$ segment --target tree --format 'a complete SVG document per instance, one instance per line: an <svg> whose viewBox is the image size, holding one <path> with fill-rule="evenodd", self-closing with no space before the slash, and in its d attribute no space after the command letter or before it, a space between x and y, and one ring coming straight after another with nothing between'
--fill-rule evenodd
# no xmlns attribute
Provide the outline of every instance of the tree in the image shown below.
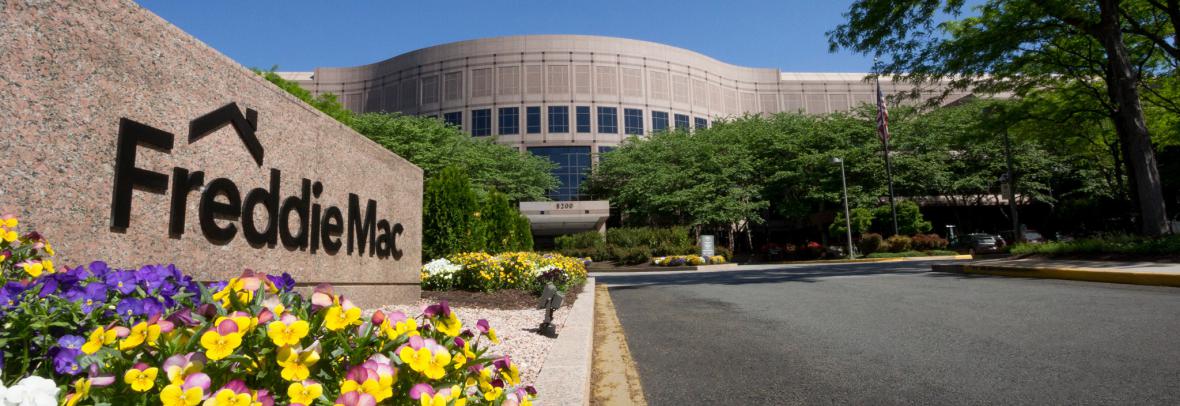
<svg viewBox="0 0 1180 406"><path fill-rule="evenodd" d="M859 207L850 209L852 234L859 235L869 231L872 225L874 218L874 211L867 208ZM846 223L843 211L837 211L836 217L834 221L829 227L829 232L831 236L839 237L843 238L846 234Z"/></svg>
<svg viewBox="0 0 1180 406"><path fill-rule="evenodd" d="M827 34L832 50L843 48L887 58L880 68L880 73L899 76L918 83L949 79L952 89L972 88L978 92L1014 91L1019 95L1029 90L1057 85L1068 79L1097 84L1094 97L1101 101L1117 133L1141 219L1141 233L1157 236L1166 230L1166 215L1157 165L1140 98L1139 85L1142 74L1159 60L1151 58L1159 44L1141 36L1124 36L1124 31L1137 27L1158 27L1159 16L1167 7L1153 11L1143 7L1143 1L1096 0L1081 1L1059 0L990 0L975 9L978 15L954 20L963 13L964 0L857 0L846 14L848 21ZM938 24L939 13L950 15L952 20Z"/></svg>
<svg viewBox="0 0 1180 406"><path fill-rule="evenodd" d="M506 195L499 192L493 191L484 196L479 213L479 229L478 233L482 235L485 251L492 253L498 253L516 250L519 245L517 230L520 213L511 206Z"/></svg>
<svg viewBox="0 0 1180 406"><path fill-rule="evenodd" d="M280 78L272 67L271 71L254 70L272 83L305 102L423 169L425 177L430 178L446 167L456 167L466 172L474 185L482 191L497 190L506 194L511 201L544 200L546 191L556 188L560 183L550 172L556 165L546 159L522 153L518 149L496 143L494 139L475 138L457 128L435 118L403 115L399 113L370 113L357 115L346 109L330 92L314 96L294 82Z"/></svg>
<svg viewBox="0 0 1180 406"><path fill-rule="evenodd" d="M925 220L920 211L919 206L914 201L904 200L896 203L897 211L898 231L900 235L913 235L927 232L931 230L932 226L931 222ZM892 221L891 216L891 212L888 206L882 206L875 209L873 224L876 229L883 230L890 227Z"/></svg>
<svg viewBox="0 0 1180 406"><path fill-rule="evenodd" d="M485 244L481 237L478 217L479 199L465 173L457 168L445 168L427 180L424 187L423 206L423 259L441 258L456 253L482 250Z"/></svg>
<svg viewBox="0 0 1180 406"><path fill-rule="evenodd" d="M558 180L549 172L556 166L547 159L520 152L515 148L497 143L493 140L484 138L474 138L455 127L431 117L408 116L395 113L368 113L356 117L353 121L355 130L381 145L422 168L427 178L447 167L459 168L468 175L475 186L484 191L495 190L506 194L511 201L534 200L545 200L545 192L558 187Z"/></svg>

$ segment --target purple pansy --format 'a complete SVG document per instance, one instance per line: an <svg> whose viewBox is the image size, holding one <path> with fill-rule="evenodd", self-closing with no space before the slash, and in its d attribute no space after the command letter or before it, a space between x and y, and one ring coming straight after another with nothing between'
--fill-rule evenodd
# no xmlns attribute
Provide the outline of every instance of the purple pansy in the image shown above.
<svg viewBox="0 0 1180 406"><path fill-rule="evenodd" d="M144 314L143 301L136 298L123 298L116 306L116 312L121 318L128 319L135 316Z"/></svg>
<svg viewBox="0 0 1180 406"><path fill-rule="evenodd" d="M143 314L150 318L156 317L163 314L164 310L165 310L163 305L157 298L147 298L140 301L141 305L142 313Z"/></svg>
<svg viewBox="0 0 1180 406"><path fill-rule="evenodd" d="M80 336L72 335L65 335L58 339L58 346L68 349L80 350L85 343L86 339Z"/></svg>
<svg viewBox="0 0 1180 406"><path fill-rule="evenodd" d="M75 375L82 371L82 367L78 364L77 359L82 353L80 350L58 347L54 347L50 352L53 359L53 363L55 371L60 374Z"/></svg>
<svg viewBox="0 0 1180 406"><path fill-rule="evenodd" d="M110 288L118 291L123 294L129 294L135 291L136 285L135 275L134 272L128 271L112 271L107 273L104 279L105 284Z"/></svg>

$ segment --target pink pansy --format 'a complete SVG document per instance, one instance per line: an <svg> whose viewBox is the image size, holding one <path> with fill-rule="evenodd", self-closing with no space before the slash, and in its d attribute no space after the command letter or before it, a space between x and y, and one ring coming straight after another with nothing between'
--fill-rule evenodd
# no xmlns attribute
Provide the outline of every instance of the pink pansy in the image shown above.
<svg viewBox="0 0 1180 406"><path fill-rule="evenodd" d="M341 395L335 400L335 404L346 406L376 406L376 401L374 397L366 393L356 391L352 391Z"/></svg>

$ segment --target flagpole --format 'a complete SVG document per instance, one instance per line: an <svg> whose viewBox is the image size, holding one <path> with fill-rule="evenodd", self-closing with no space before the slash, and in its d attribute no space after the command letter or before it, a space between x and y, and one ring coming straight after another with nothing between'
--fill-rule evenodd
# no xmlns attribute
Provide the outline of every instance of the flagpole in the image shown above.
<svg viewBox="0 0 1180 406"><path fill-rule="evenodd" d="M891 211L893 236L899 234L895 199L889 143L889 136L887 134L878 134L882 140L887 174L889 198L889 202ZM879 74L876 79L877 90L879 97L882 97L879 79ZM878 106L879 110L885 106Z"/></svg>

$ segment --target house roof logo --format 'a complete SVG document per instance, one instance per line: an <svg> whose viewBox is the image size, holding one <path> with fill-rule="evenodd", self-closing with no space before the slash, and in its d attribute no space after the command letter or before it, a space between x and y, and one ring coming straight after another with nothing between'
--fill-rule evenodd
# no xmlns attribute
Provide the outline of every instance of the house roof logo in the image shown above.
<svg viewBox="0 0 1180 406"><path fill-rule="evenodd" d="M257 125L257 111L247 108L245 116L234 101L215 110L190 121L188 143L192 144L230 124L258 166L262 167L264 156L264 150L256 135Z"/></svg>

